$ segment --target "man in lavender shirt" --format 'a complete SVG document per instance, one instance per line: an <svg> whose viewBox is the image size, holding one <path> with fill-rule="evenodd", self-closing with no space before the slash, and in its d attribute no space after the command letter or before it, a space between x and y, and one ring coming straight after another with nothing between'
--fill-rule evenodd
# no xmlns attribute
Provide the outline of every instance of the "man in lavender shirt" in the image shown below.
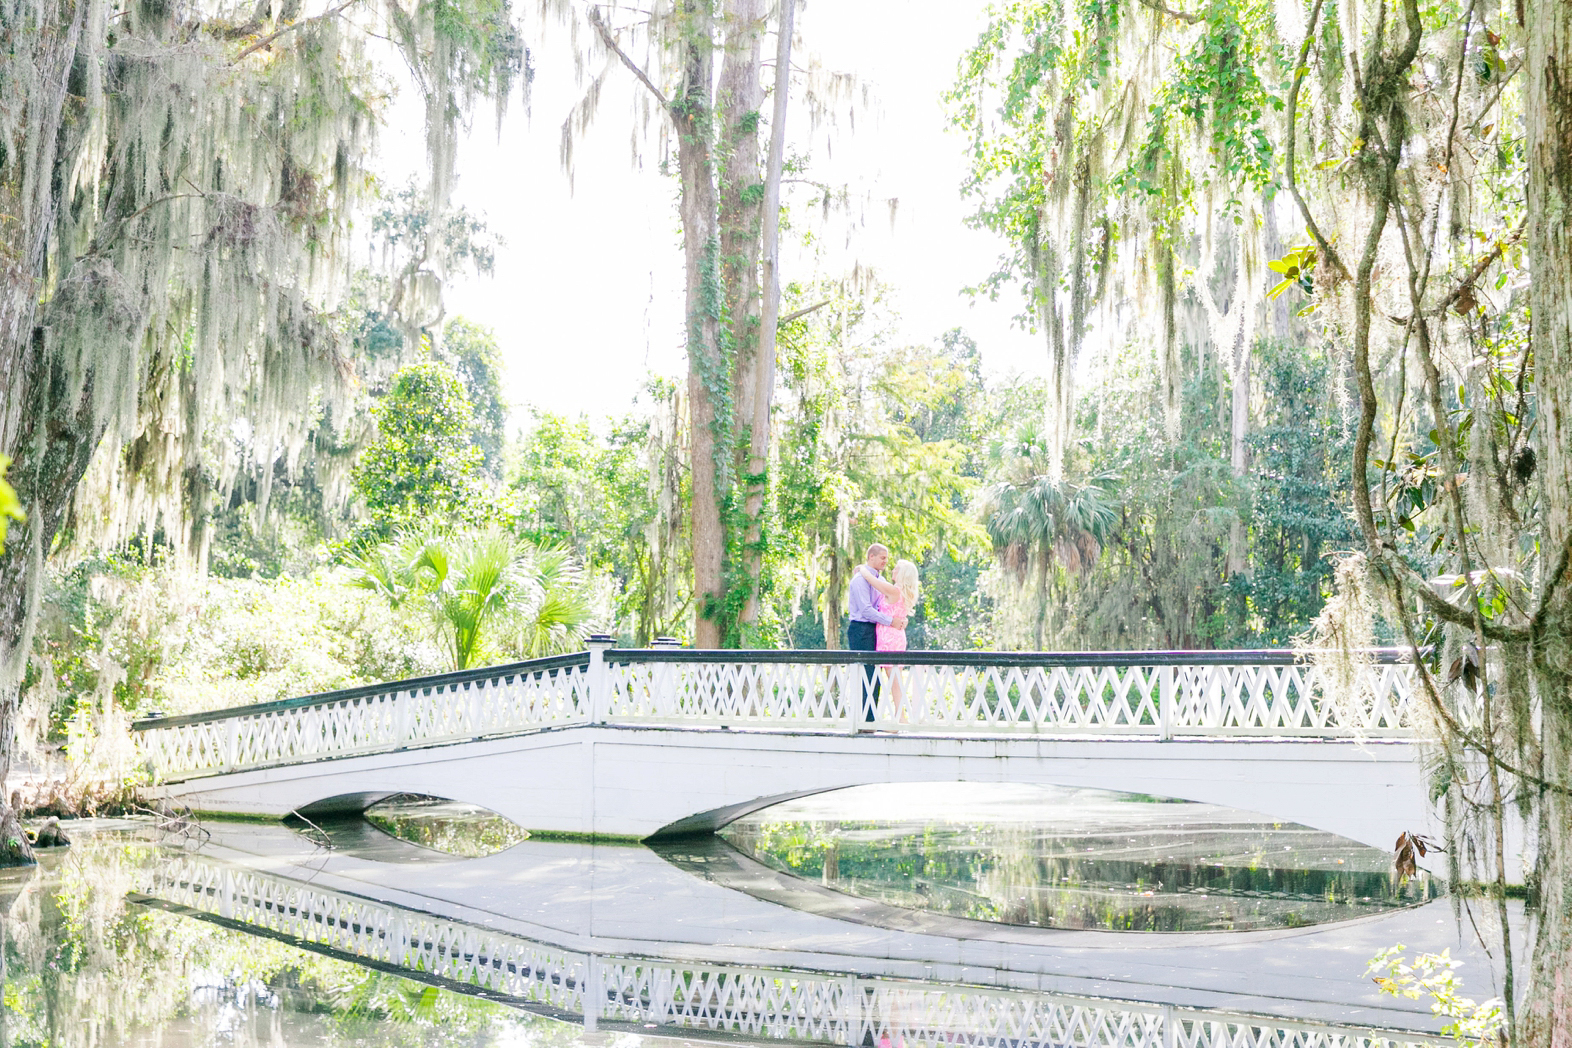
<svg viewBox="0 0 1572 1048"><path fill-rule="evenodd" d="M876 624L882 624L900 629L906 628L906 616L893 616L877 608L876 593L870 582L859 573L854 573L849 589L849 601L848 646L851 651L876 651ZM880 687L875 661L865 663L862 702L865 722L874 722ZM882 573L889 557L888 548L875 542L867 551L866 562L875 573Z"/></svg>

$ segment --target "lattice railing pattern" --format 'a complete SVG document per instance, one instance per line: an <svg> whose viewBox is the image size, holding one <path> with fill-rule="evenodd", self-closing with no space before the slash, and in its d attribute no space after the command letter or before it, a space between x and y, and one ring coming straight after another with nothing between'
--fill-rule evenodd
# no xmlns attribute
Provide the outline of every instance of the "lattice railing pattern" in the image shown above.
<svg viewBox="0 0 1572 1048"><path fill-rule="evenodd" d="M586 958L533 941L247 869L187 858L163 866L154 875L146 893L151 897L362 958L472 986L574 1014L583 1013Z"/></svg>
<svg viewBox="0 0 1572 1048"><path fill-rule="evenodd" d="M1121 653L1115 657L1013 656L913 653L894 665L874 668L828 653L704 653L600 649L575 659L551 659L483 672L413 681L208 714L137 722L145 750L162 778L169 780L470 739L574 723L851 731L863 726L867 672L877 675L882 696L875 709L878 728L909 732L1139 735L1160 737L1256 735L1334 737L1408 736L1416 725L1413 666L1386 661L1365 666L1353 694L1333 698L1318 669L1278 652L1246 653L1257 659L1183 662L1184 653ZM898 716L892 699L897 678L905 696Z"/></svg>
<svg viewBox="0 0 1572 1048"><path fill-rule="evenodd" d="M682 662L653 661L608 665L610 696L608 719L617 723L700 724L752 725L811 729L815 727L845 728L861 698L861 665L778 662Z"/></svg>
<svg viewBox="0 0 1572 1048"><path fill-rule="evenodd" d="M590 711L587 664L530 671L516 670L494 676L433 685L397 681L381 689L361 689L344 697L326 696L315 702L270 704L234 710L230 715L209 719L174 718L166 725L156 721L140 722L143 749L164 778L218 773L466 740L557 724L586 722Z"/></svg>
<svg viewBox="0 0 1572 1048"><path fill-rule="evenodd" d="M878 669L881 697L875 713L880 728L915 731L1131 734L1166 737L1193 735L1407 736L1413 728L1411 666L1373 664L1347 701L1332 702L1315 667L1295 664L1149 665L1036 665L925 662ZM608 666L611 722L804 728L856 726L861 720L864 684L862 665L736 661L668 662L642 659ZM892 675L899 678L904 701L898 718L893 702Z"/></svg>
<svg viewBox="0 0 1572 1048"><path fill-rule="evenodd" d="M502 932L333 891L270 874L185 855L162 866L149 878L148 898L329 949L346 957L391 965L413 979L440 979L524 1006L582 1018L586 1025L615 1024L754 1038L856 1045L953 1046L1091 1048L1419 1048L1418 1035L1290 1022L1228 1013L965 985L925 983L826 973L673 962L573 952Z"/></svg>

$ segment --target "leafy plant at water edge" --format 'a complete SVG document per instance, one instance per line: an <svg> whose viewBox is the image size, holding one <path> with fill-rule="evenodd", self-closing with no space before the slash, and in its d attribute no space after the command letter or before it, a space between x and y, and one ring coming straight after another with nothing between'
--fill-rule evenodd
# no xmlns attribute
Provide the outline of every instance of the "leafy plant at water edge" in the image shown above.
<svg viewBox="0 0 1572 1048"><path fill-rule="evenodd" d="M1371 975L1383 994L1415 1000L1429 997L1433 1014L1450 1020L1441 1027L1442 1036L1456 1039L1463 1048L1502 1044L1504 1014L1501 1000L1493 998L1480 1003L1460 995L1461 983L1455 975L1462 962L1451 959L1449 948L1438 954L1418 954L1410 964L1405 954L1405 945L1398 944L1382 951L1370 960L1365 975Z"/></svg>

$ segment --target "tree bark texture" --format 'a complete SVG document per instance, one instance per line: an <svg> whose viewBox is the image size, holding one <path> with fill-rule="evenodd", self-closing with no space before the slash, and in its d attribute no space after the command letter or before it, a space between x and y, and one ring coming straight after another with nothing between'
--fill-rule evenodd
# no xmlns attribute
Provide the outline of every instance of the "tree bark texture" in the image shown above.
<svg viewBox="0 0 1572 1048"><path fill-rule="evenodd" d="M768 10L767 0L685 0L677 8L680 87L669 101L650 77L619 49L609 27L593 7L589 18L605 44L661 102L675 125L681 193L679 207L684 239L688 358L689 456L692 501L693 633L696 648L718 648L734 642L757 601L739 602L732 586L747 586L752 599L758 578L762 487L755 498L756 445L766 448L774 366L773 336L762 346L763 306L777 286L761 289L760 269L766 209L778 226L779 159L771 160L771 176L761 176L759 130L763 100L761 51ZM762 438L755 436L756 419L764 419ZM715 52L722 54L717 82ZM782 92L789 69L778 78Z"/></svg>
<svg viewBox="0 0 1572 1048"><path fill-rule="evenodd" d="M761 293L759 268L762 239L763 188L759 129L763 99L761 55L767 9L764 0L729 0L724 22L721 65L717 94L719 149L719 229L732 369L730 384L732 395L731 473L735 487L722 511L727 534L724 569L728 572L727 584L751 586L757 573L745 571L750 558L744 546L751 528L746 516L735 511L751 492L750 469L751 433L758 390L758 377L765 355L761 340ZM737 620L747 614L730 599L716 625L722 642L735 642ZM747 604L753 606L753 592Z"/></svg>
<svg viewBox="0 0 1572 1048"><path fill-rule="evenodd" d="M728 363L721 344L723 297L718 219L718 192L713 130L713 18L707 1L686 4L681 89L670 105L677 130L681 188L680 209L684 237L693 521L691 538L694 576L694 646L700 648L719 648L722 634L712 609L724 596L724 524L720 508L726 496L729 449L716 438L726 430Z"/></svg>
<svg viewBox="0 0 1572 1048"><path fill-rule="evenodd" d="M764 478L768 465L781 293L779 267L780 193L784 162L785 133L796 0L781 0L778 30L769 148L767 156L762 211L762 300L757 358L754 374L747 469L749 480L745 509L747 532L747 572L752 591L742 621L752 623L758 617L763 554L763 517L768 484Z"/></svg>
<svg viewBox="0 0 1572 1048"><path fill-rule="evenodd" d="M25 521L13 527L5 554L0 554L0 786L12 770L19 688L29 653L43 562L101 433L90 418L91 376L78 398L67 397L70 384L50 362L36 326L48 247L58 217L59 145L74 114L66 104L68 81L91 5L89 0L61 3L31 22L20 17L2 31L18 69L30 72L32 78L9 82L8 92L22 91L7 102L24 110L18 140L3 142L11 169L0 182L0 211L9 220L0 224L0 390L0 450L14 459L9 477L28 515ZM24 837L19 847L6 846L0 861L32 861ZM7 792L0 789L0 827L15 828Z"/></svg>
<svg viewBox="0 0 1572 1048"><path fill-rule="evenodd" d="M1532 281L1530 293L1542 495L1543 610L1535 629L1533 662L1540 705L1544 779L1564 787L1572 782L1572 581L1567 578L1567 552L1572 541L1572 3L1567 0L1527 0L1525 25L1528 35L1525 69L1528 191L1527 243ZM1562 790L1541 790L1537 867L1538 925L1521 1028L1523 1042L1538 1048L1572 1047L1572 797Z"/></svg>

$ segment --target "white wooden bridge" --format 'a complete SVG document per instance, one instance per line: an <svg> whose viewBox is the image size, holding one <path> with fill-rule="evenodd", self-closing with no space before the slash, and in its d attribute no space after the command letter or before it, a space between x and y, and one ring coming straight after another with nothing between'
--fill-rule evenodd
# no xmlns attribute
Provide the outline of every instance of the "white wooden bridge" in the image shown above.
<svg viewBox="0 0 1572 1048"><path fill-rule="evenodd" d="M782 799L872 782L941 781L1036 783L1115 789L1230 805L1388 848L1401 831L1427 828L1431 816L1411 740L1418 710L1410 667L1389 652L1375 653L1353 695L1330 696L1317 670L1284 651L1033 654L917 652L889 656L908 696L899 721L885 695L873 724L864 723L864 653L621 649L593 640L589 652L185 716L144 719L135 725L163 797L202 812L277 815L361 810L391 793L418 793L481 805L536 833L641 838L707 831Z"/></svg>

